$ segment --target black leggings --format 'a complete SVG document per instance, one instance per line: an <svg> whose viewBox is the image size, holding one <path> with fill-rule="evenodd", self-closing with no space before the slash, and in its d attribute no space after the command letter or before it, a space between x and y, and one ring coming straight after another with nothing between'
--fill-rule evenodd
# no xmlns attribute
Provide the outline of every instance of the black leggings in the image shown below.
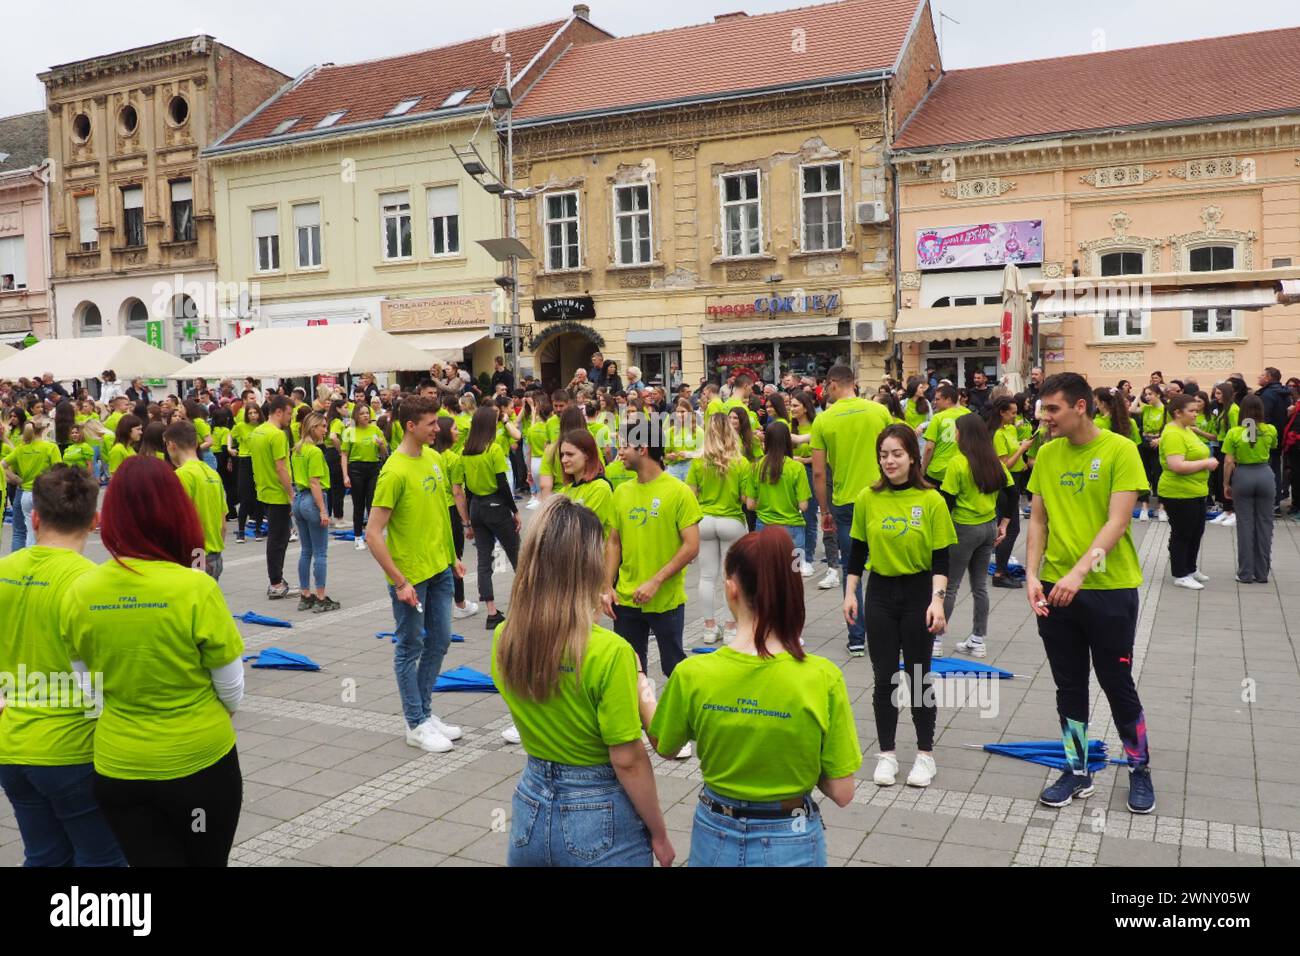
<svg viewBox="0 0 1300 956"><path fill-rule="evenodd" d="M500 491L486 497L472 496L468 505L477 553L477 571L479 599L486 602L494 601L492 577L493 551L495 542L499 540L513 568L517 566L520 538L513 521L514 514L509 505L502 501Z"/></svg>
<svg viewBox="0 0 1300 956"><path fill-rule="evenodd" d="M353 508L353 524L354 536L359 539L362 535L372 502L380 466L378 462L349 462L349 475Z"/></svg>
<svg viewBox="0 0 1300 956"><path fill-rule="evenodd" d="M1171 572L1175 578L1182 578L1197 570L1197 561L1205 524L1205 498L1173 498L1161 499L1169 519L1170 531L1168 546Z"/></svg>
<svg viewBox="0 0 1300 956"><path fill-rule="evenodd" d="M450 518L455 550L457 559L463 558L465 543L464 530L459 513L455 505L450 507ZM464 582L463 578L453 575L454 587L454 600L456 604L461 604L465 600Z"/></svg>
<svg viewBox="0 0 1300 956"><path fill-rule="evenodd" d="M335 519L342 519L344 515L344 508L345 488L341 465L341 456L338 450L331 447L324 451L325 460L329 471L330 487L326 497L330 516Z"/></svg>
<svg viewBox="0 0 1300 956"><path fill-rule="evenodd" d="M243 537L250 516L255 523L254 534L261 535L261 525L264 518L264 507L257 497L251 457L239 457L237 461L238 489L239 508L236 533L238 537Z"/></svg>
<svg viewBox="0 0 1300 956"><path fill-rule="evenodd" d="M1021 514L1019 494L1023 487L1023 481L1019 478L1025 472L1016 472L1012 474L1017 488L1016 504L1010 514L1005 539L994 550L995 562L995 570L997 574L1003 574L1007 571L1008 562L1019 534L1021 521Z"/></svg>
<svg viewBox="0 0 1300 956"><path fill-rule="evenodd" d="M1139 453L1150 488L1150 492L1139 495L1139 501L1148 502L1153 494L1159 498L1157 490L1162 469L1160 463L1158 448L1151 447L1144 436L1138 447ZM1159 503L1164 503L1162 498Z"/></svg>
<svg viewBox="0 0 1300 956"><path fill-rule="evenodd" d="M212 765L189 776L168 780L132 780L107 777L95 772L93 786L95 798L131 867L226 866L239 820L242 801L242 776L235 746L226 755Z"/></svg>
<svg viewBox="0 0 1300 956"><path fill-rule="evenodd" d="M874 672L873 707L881 751L894 751L899 709L893 700L894 688L902 686L898 664L901 652L912 698L911 709L919 751L932 751L936 712L933 696L928 691L933 681L930 669L933 640L924 620L931 598L933 575L927 571L916 574L891 577L872 572L868 576L863 606L867 648Z"/></svg>
<svg viewBox="0 0 1300 956"><path fill-rule="evenodd" d="M237 517L238 489L238 475L231 467L237 460L225 450L216 451L217 469L224 488L227 512L227 517Z"/></svg>

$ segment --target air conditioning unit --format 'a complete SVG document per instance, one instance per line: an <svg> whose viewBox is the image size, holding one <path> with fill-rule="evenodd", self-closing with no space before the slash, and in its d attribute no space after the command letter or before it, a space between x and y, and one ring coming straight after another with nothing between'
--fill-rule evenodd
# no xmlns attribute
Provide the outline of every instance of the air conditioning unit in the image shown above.
<svg viewBox="0 0 1300 956"><path fill-rule="evenodd" d="M855 209L857 225L866 225L881 224L889 221L888 214L883 200L870 200L856 203Z"/></svg>
<svg viewBox="0 0 1300 956"><path fill-rule="evenodd" d="M881 320L868 320L855 322L853 328L853 341L858 343L885 342L887 337L885 322Z"/></svg>

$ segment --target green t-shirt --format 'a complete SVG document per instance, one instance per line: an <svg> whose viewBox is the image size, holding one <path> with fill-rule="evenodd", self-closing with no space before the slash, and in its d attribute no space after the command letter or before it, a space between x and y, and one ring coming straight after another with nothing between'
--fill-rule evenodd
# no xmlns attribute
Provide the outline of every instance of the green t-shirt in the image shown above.
<svg viewBox="0 0 1300 956"><path fill-rule="evenodd" d="M455 500L453 486L458 485L464 486L465 482L464 470L462 464L462 456L456 452L451 447L441 452L446 482L446 489L449 507L455 506ZM459 517L453 519L459 521Z"/></svg>
<svg viewBox="0 0 1300 956"><path fill-rule="evenodd" d="M805 442L800 444L794 445L794 456L804 462L810 462L812 455L812 447L811 442ZM803 422L793 422L791 428L792 435L799 435L808 434L812 431L812 426Z"/></svg>
<svg viewBox="0 0 1300 956"><path fill-rule="evenodd" d="M774 525L803 527L805 523L804 515L799 506L800 502L808 502L812 494L804 465L787 456L782 463L782 470L778 480L775 484L761 478L762 462L752 465L746 485L746 494L757 502L756 515L765 525Z"/></svg>
<svg viewBox="0 0 1300 956"><path fill-rule="evenodd" d="M926 421L930 414L929 410L922 412L918 411L915 404L915 400L908 398L904 404L904 419L905 423L914 430L920 425Z"/></svg>
<svg viewBox="0 0 1300 956"><path fill-rule="evenodd" d="M696 490L702 514L714 517L723 517L744 521L743 498L753 466L745 457L732 460L725 475L721 475L701 456L692 460L687 473L686 484Z"/></svg>
<svg viewBox="0 0 1300 956"><path fill-rule="evenodd" d="M631 645L618 635L602 627L593 625L578 668L570 658L560 665L560 673L554 692L544 701L527 700L515 695L504 681L497 664L497 649L504 623L494 630L490 673L510 711L525 751L532 758L575 766L609 765L609 748L641 739L642 731L639 714L638 663Z"/></svg>
<svg viewBox="0 0 1300 956"><path fill-rule="evenodd" d="M637 479L635 474L628 471L622 460L616 459L605 466L605 478L615 490L623 484Z"/></svg>
<svg viewBox="0 0 1300 956"><path fill-rule="evenodd" d="M1066 576L1087 552L1101 527L1108 521L1111 494L1123 492L1145 493L1150 490L1137 448L1130 440L1107 430L1086 445L1076 446L1064 438L1050 440L1042 446L1029 480L1028 491L1042 497L1048 520L1047 541L1041 579L1053 583ZM1143 581L1129 527L1123 536L1103 561L1094 562L1094 569L1087 574L1081 587L1087 591L1137 588Z"/></svg>
<svg viewBox="0 0 1300 956"><path fill-rule="evenodd" d="M334 419L329 423L327 435L328 445L326 447L335 448L334 440L337 439L339 444L337 449L342 450L343 438L344 431L348 426L347 422L344 418L340 417Z"/></svg>
<svg viewBox="0 0 1300 956"><path fill-rule="evenodd" d="M252 444L250 437L257 426L242 420L231 429L231 437L237 449L239 458L252 458Z"/></svg>
<svg viewBox="0 0 1300 956"><path fill-rule="evenodd" d="M1166 408L1162 405L1142 404L1140 413L1142 434L1149 437L1159 435L1170 420Z"/></svg>
<svg viewBox="0 0 1300 956"><path fill-rule="evenodd" d="M128 445L120 444L115 444L108 452L107 459L110 478L126 459L136 455L136 451Z"/></svg>
<svg viewBox="0 0 1300 956"><path fill-rule="evenodd" d="M330 490L329 470L321 447L314 444L303 444L299 452L291 452L290 465L293 484L298 489L310 490L310 479L314 477L319 480L322 491Z"/></svg>
<svg viewBox="0 0 1300 956"><path fill-rule="evenodd" d="M217 582L197 570L170 562L123 558L120 563L112 559L82 575L66 592L60 619L74 652L92 672L103 673L104 710L96 725L93 762L98 773L113 778L167 780L191 775L223 758L235 744L235 732L229 715L213 688L210 671L238 660L245 647Z"/></svg>
<svg viewBox="0 0 1300 956"><path fill-rule="evenodd" d="M997 500L999 492L983 493L975 483L968 459L959 452L950 459L941 488L943 492L954 495L957 501L951 513L954 524L969 525L985 524L996 519ZM1006 478L1005 487L1013 486L1014 482L1009 471L1003 465L1003 472Z"/></svg>
<svg viewBox="0 0 1300 956"><path fill-rule="evenodd" d="M62 454L62 462L70 466L88 470L93 462L95 453L95 449L92 443L83 441L79 443L71 443L64 450Z"/></svg>
<svg viewBox="0 0 1300 956"><path fill-rule="evenodd" d="M25 491L32 490L35 479L55 464L59 463L63 460L58 448L54 443L43 440L35 440L31 442L17 442L4 458L11 470L15 472L21 480L21 488Z"/></svg>
<svg viewBox="0 0 1300 956"><path fill-rule="evenodd" d="M850 533L852 538L866 542L868 547L867 571L891 577L927 572L932 568L933 551L949 547L956 543L956 535L946 502L937 490L909 488L897 490L888 486L880 492L865 488L855 502Z"/></svg>
<svg viewBox="0 0 1300 956"><path fill-rule="evenodd" d="M745 411L750 420L752 430L757 433L760 429L757 415L748 406L743 400L737 397L733 397L726 400L715 399L710 402L706 409L706 419L714 414L728 414L732 408L739 408Z"/></svg>
<svg viewBox="0 0 1300 956"><path fill-rule="evenodd" d="M200 459L195 458L181 465L175 473L187 494L194 503L204 535L205 552L218 553L224 551L224 525L228 507L223 483L218 473Z"/></svg>
<svg viewBox="0 0 1300 956"><path fill-rule="evenodd" d="M284 431L269 421L255 427L248 440L252 450L252 464L257 500L267 504L289 504L289 496L279 478L275 463L282 460L288 468L289 441Z"/></svg>
<svg viewBox="0 0 1300 956"><path fill-rule="evenodd" d="M196 432L200 454L203 450L202 447L206 439L213 434L213 430L207 421L201 418L196 418L191 420ZM216 444L214 439L212 448L215 449Z"/></svg>
<svg viewBox="0 0 1300 956"><path fill-rule="evenodd" d="M666 427L664 445L665 459L669 464L687 460L687 453L693 453L702 450L704 442L704 429L689 423L686 428L680 428L674 420L674 423Z"/></svg>
<svg viewBox="0 0 1300 956"><path fill-rule="evenodd" d="M833 475L832 503L837 506L854 502L863 490L880 479L880 472L876 444L879 434L891 423L888 411L881 404L859 397L837 400L813 420L810 443L813 449L824 451Z"/></svg>
<svg viewBox="0 0 1300 956"><path fill-rule="evenodd" d="M704 783L721 795L735 800L778 801L811 793L822 776L834 779L852 776L862 764L861 747L843 673L831 660L809 653L801 662L784 652L765 659L723 646L710 655L689 657L676 667L663 692L650 727L661 753L674 753L690 740L695 740Z"/></svg>
<svg viewBox="0 0 1300 956"><path fill-rule="evenodd" d="M647 482L634 481L620 485L613 495L614 527L620 536L621 559L616 590L620 605L637 606L632 599L633 593L667 564L681 547L681 530L698 524L702 517L699 504L684 483L664 471L654 480ZM671 610L686 603L683 568L661 586L649 602L638 606L648 614Z"/></svg>
<svg viewBox="0 0 1300 956"><path fill-rule="evenodd" d="M957 405L935 413L926 429L924 436L934 446L927 472L927 477L931 477L936 484L941 484L949 461L957 451L956 419L971 412L964 406Z"/></svg>
<svg viewBox="0 0 1300 956"><path fill-rule="evenodd" d="M73 550L33 545L0 559L0 673L7 677L0 687L7 703L0 711L0 764L55 766L89 763L93 757L95 722L89 718L95 707L81 696L71 676L74 655L64 639L59 615L66 589L78 578L95 568L94 563ZM19 685L18 668L23 667L29 679ZM30 676L45 675L43 686L34 685ZM58 674L58 693L50 679Z"/></svg>
<svg viewBox="0 0 1300 956"><path fill-rule="evenodd" d="M1240 426L1230 429L1227 433L1222 446L1225 455L1231 455L1239 465L1268 462L1271 450L1277 447L1277 432L1275 426L1268 424L1261 424L1256 427L1256 440L1253 446L1250 442L1246 427Z"/></svg>
<svg viewBox="0 0 1300 956"><path fill-rule="evenodd" d="M211 449L214 455L227 451L227 445L232 429L222 426L214 426L212 430L213 443Z"/></svg>
<svg viewBox="0 0 1300 956"><path fill-rule="evenodd" d="M602 457L602 462L607 448L617 445L609 429L605 424L598 422L592 422L587 424L587 429L595 442Z"/></svg>
<svg viewBox="0 0 1300 956"><path fill-rule="evenodd" d="M115 435L117 426L124 414L119 412L112 412L105 418L103 423L105 430L102 447L104 451L110 450L114 445L116 440Z"/></svg>
<svg viewBox="0 0 1300 956"><path fill-rule="evenodd" d="M1177 474L1168 468L1167 456L1181 454L1188 463L1210 458L1209 448L1202 439L1189 429L1170 423L1161 434L1159 445L1159 458L1162 470L1158 484L1157 494L1160 498L1181 499L1205 497L1209 494L1209 472L1202 470L1187 475Z"/></svg>
<svg viewBox="0 0 1300 956"><path fill-rule="evenodd" d="M507 474L506 457L499 444L494 442L488 446L484 452L475 455L461 454L460 469L464 476L464 485L471 494L484 497L494 494L498 488L497 474Z"/></svg>
<svg viewBox="0 0 1300 956"><path fill-rule="evenodd" d="M529 448L530 458L541 458L547 443L549 419L545 420L539 420L531 424L525 434Z"/></svg>
<svg viewBox="0 0 1300 956"><path fill-rule="evenodd" d="M389 509L392 513L387 526L387 547L394 562L410 584L419 584L453 566L456 560L447 502L452 499L442 457L426 446L418 459L396 450L388 458L379 472L372 507Z"/></svg>
<svg viewBox="0 0 1300 956"><path fill-rule="evenodd" d="M554 487L556 492L584 504L597 515L601 522L604 535L607 539L614 522L613 497L613 487L600 476L590 481L579 484L558 484Z"/></svg>
<svg viewBox="0 0 1300 956"><path fill-rule="evenodd" d="M1012 423L1001 427L994 432L993 439L995 451L1000 459L1013 454L1019 449L1020 441L1017 426ZM1027 467L1024 460L1026 456L1022 455L1010 469L1012 473L1024 471Z"/></svg>
<svg viewBox="0 0 1300 956"><path fill-rule="evenodd" d="M457 428L458 437L451 448L458 453L461 453L468 438L470 429L472 422L472 415L462 413L452 416Z"/></svg>
<svg viewBox="0 0 1300 956"><path fill-rule="evenodd" d="M1111 420L1110 416L1099 414L1094 416L1093 422L1100 430L1107 431L1113 431ZM1129 421L1130 431L1129 438L1136 444L1141 444L1141 435L1136 421L1130 417Z"/></svg>
<svg viewBox="0 0 1300 956"><path fill-rule="evenodd" d="M378 462L383 433L378 426L373 423L363 427L353 426L343 432L343 449L350 462Z"/></svg>

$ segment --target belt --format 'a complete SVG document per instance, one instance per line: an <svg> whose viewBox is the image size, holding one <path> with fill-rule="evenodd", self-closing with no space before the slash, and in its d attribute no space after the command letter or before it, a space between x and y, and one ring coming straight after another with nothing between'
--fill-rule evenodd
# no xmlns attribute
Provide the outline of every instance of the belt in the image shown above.
<svg viewBox="0 0 1300 956"><path fill-rule="evenodd" d="M807 795L781 801L778 808L758 808L736 807L714 800L701 792L699 799L700 803L712 812L735 819L781 819L810 816L818 811L818 805Z"/></svg>

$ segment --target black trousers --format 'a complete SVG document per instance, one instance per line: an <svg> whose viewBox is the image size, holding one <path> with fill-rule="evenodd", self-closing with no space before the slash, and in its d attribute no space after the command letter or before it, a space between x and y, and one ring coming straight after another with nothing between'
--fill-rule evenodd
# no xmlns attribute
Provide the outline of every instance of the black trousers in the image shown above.
<svg viewBox="0 0 1300 956"><path fill-rule="evenodd" d="M215 453L217 464L217 469L224 487L227 509L227 518L236 518L238 502L238 475L231 466L238 460L223 449Z"/></svg>
<svg viewBox="0 0 1300 956"><path fill-rule="evenodd" d="M453 505L450 509L450 518L456 556L459 559L463 558L465 543L464 530L457 507ZM458 604L463 603L465 594L463 578L453 574L454 586L454 601Z"/></svg>
<svg viewBox="0 0 1300 956"><path fill-rule="evenodd" d="M874 673L873 708L881 751L894 751L899 709L893 698L895 688L902 685L898 663L901 652L911 698L911 712L920 751L932 751L936 712L933 696L929 691L933 681L930 670L933 641L925 622L926 611L931 601L933 576L929 571L911 575L892 577L872 572L868 576L862 610L868 652Z"/></svg>
<svg viewBox="0 0 1300 956"><path fill-rule="evenodd" d="M1300 443L1296 443L1287 452L1290 471L1291 497L1290 513L1300 513Z"/></svg>
<svg viewBox="0 0 1300 956"><path fill-rule="evenodd" d="M477 571L479 598L483 601L494 601L492 577L493 551L496 541L500 541L512 567L517 566L520 538L513 522L514 513L499 491L490 496L470 496L469 510L477 553Z"/></svg>
<svg viewBox="0 0 1300 956"><path fill-rule="evenodd" d="M237 461L238 491L239 506L238 511L237 536L243 537L249 518L253 520L255 526L254 531L255 535L261 535L261 524L265 516L264 506L257 498L251 457L239 457Z"/></svg>
<svg viewBox="0 0 1300 956"><path fill-rule="evenodd" d="M1009 518L1006 535L1002 543L994 549L995 562L995 571L1000 574L1004 574L1007 570L1008 562L1019 534L1021 523L1019 496ZM1013 473L1013 481L1017 475L1024 473ZM1017 480L1017 489L1021 483Z"/></svg>
<svg viewBox="0 0 1300 956"><path fill-rule="evenodd" d="M378 462L349 462L349 477L351 484L351 494L353 506L353 527L355 538L361 538L372 502L380 466Z"/></svg>
<svg viewBox="0 0 1300 956"><path fill-rule="evenodd" d="M238 824L242 801L242 776L235 746L213 765L189 776L170 780L132 780L112 778L95 773L93 787L95 798L131 867L226 867Z"/></svg>
<svg viewBox="0 0 1300 956"><path fill-rule="evenodd" d="M1158 495L1157 491L1161 470L1158 448L1152 448L1144 436L1138 447L1139 453L1151 491L1146 494L1139 495L1139 501L1149 501L1152 494ZM1160 500L1163 505L1163 499Z"/></svg>
<svg viewBox="0 0 1300 956"><path fill-rule="evenodd" d="M1198 569L1197 561L1205 525L1205 498L1176 498L1161 499L1169 519L1170 531L1168 544L1171 572L1175 578L1185 577Z"/></svg>
<svg viewBox="0 0 1300 956"><path fill-rule="evenodd" d="M262 503L267 512L268 530L266 549L267 568L269 583L273 585L280 584L283 580L284 559L289 541L292 519L291 505Z"/></svg>
<svg viewBox="0 0 1300 956"><path fill-rule="evenodd" d="M345 489L341 465L341 456L338 450L331 447L324 450L325 460L329 471L330 483L330 488L326 495L327 503L331 517L335 519L342 519L344 515L344 507Z"/></svg>
<svg viewBox="0 0 1300 956"><path fill-rule="evenodd" d="M649 635L654 634L660 654L660 664L665 677L671 676L673 669L686 658L683 643L685 604L663 612L646 612L640 608L619 604L615 606L614 631L627 641L633 647L643 671L648 670Z"/></svg>

